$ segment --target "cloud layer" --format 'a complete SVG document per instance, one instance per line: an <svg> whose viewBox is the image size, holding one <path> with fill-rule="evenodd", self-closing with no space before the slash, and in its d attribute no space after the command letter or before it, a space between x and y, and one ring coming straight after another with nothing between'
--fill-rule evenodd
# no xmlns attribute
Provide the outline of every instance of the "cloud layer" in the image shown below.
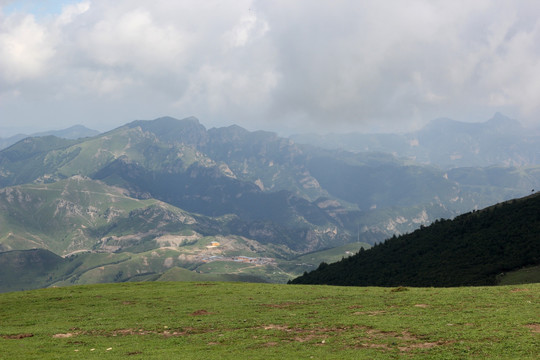
<svg viewBox="0 0 540 360"><path fill-rule="evenodd" d="M540 124L540 2L534 0L514 2L492 0L462 1L371 1L341 0L331 1L195 1L94 0L64 5L61 13L39 14L11 11L0 1L0 127L14 123L22 126L61 127L79 123L99 129L107 129L134 119L148 119L163 115L199 117L207 126L221 126L236 123L250 129L340 131L369 129L390 131L417 127L434 118L444 116L466 121L484 121L498 110L531 126Z"/></svg>

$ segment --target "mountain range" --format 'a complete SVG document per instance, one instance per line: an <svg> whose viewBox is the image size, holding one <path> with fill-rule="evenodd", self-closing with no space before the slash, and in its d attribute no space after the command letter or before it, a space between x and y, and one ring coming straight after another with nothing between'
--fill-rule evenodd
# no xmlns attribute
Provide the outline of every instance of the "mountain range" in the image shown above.
<svg viewBox="0 0 540 360"><path fill-rule="evenodd" d="M324 256L341 257L397 234L407 233L441 218L451 218L459 214L523 195L540 186L540 166L514 167L505 166L444 168L418 163L409 158L388 153L335 150L307 145L264 131L251 132L237 126L207 129L195 118L177 119L166 117L149 121L137 120L105 133L74 139L46 136L28 137L0 151L0 250L6 263L13 263L12 257L44 257L52 267L41 281L27 284L30 288L55 284L154 279L165 276L170 279L183 279L218 274L253 280L283 282L307 270L312 270ZM340 246L339 254L325 250ZM301 256L313 253L309 261Z"/></svg>
<svg viewBox="0 0 540 360"><path fill-rule="evenodd" d="M8 147L25 138L29 137L50 136L50 135L62 138L71 139L75 139L89 137L94 136L99 134L99 131L95 130L89 129L82 125L75 125L68 128L60 130L54 130L42 132L33 133L29 135L27 134L19 134L15 135L5 138L0 138L0 150Z"/></svg>
<svg viewBox="0 0 540 360"><path fill-rule="evenodd" d="M427 164L446 169L461 167L511 166L520 167L540 164L540 129L526 129L518 121L511 119L500 113L496 113L492 118L485 122L470 123L457 121L446 118L435 119L418 131L401 134L365 134L357 133L320 135L312 134L298 134L290 137L297 143L314 144L318 146L330 149L339 149L356 152L380 152L389 153L412 160L420 164Z"/></svg>

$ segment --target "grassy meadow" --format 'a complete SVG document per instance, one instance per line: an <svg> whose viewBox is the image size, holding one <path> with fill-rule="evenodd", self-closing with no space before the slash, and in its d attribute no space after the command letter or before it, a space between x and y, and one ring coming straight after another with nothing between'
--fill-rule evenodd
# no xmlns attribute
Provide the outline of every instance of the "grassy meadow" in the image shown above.
<svg viewBox="0 0 540 360"><path fill-rule="evenodd" d="M403 288L341 287L213 282L145 282L76 286L0 294L0 359L274 359L383 359L402 358L435 359L536 359L540 357L540 284L487 287L440 288Z"/></svg>

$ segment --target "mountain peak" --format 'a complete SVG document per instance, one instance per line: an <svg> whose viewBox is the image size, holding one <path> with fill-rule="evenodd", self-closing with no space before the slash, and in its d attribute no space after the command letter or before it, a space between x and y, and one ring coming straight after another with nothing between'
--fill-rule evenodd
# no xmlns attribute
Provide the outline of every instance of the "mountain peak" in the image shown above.
<svg viewBox="0 0 540 360"><path fill-rule="evenodd" d="M504 126L502 127L507 127L510 129L514 130L518 129L522 127L520 122L514 119L512 119L499 112L496 112L492 118L487 121L487 124L492 125L499 127Z"/></svg>
<svg viewBox="0 0 540 360"><path fill-rule="evenodd" d="M214 138L219 138L223 140L231 141L235 140L239 140L250 134L249 131L237 125L230 125L230 126L219 128L213 128L208 131Z"/></svg>
<svg viewBox="0 0 540 360"><path fill-rule="evenodd" d="M200 123L198 119L194 117L190 117L179 120L175 118L166 116L154 119L155 120L137 120L128 124L128 127L133 128L139 126L143 131L147 131L155 134L161 141L168 142L179 142L192 145L200 144L205 142L207 137L206 128Z"/></svg>
<svg viewBox="0 0 540 360"><path fill-rule="evenodd" d="M163 116L149 121L158 122L165 122L163 123L172 122L182 122L189 123L200 124L200 122L197 117L191 116L187 117L179 120L179 119L172 117L168 116Z"/></svg>
<svg viewBox="0 0 540 360"><path fill-rule="evenodd" d="M75 139L87 137L91 137L99 134L100 132L96 130L90 129L82 125L78 124L62 130L56 130L37 133L30 135L34 137L39 136L44 136L53 135L62 138L71 139Z"/></svg>
<svg viewBox="0 0 540 360"><path fill-rule="evenodd" d="M514 133L522 129L521 123L518 121L510 118L500 112L496 112L492 118L484 122L465 122L454 120L447 118L438 118L429 122L420 132L428 132L432 133L434 132L447 135L451 132L468 133L473 134L488 132L503 133L507 134L510 133Z"/></svg>
<svg viewBox="0 0 540 360"><path fill-rule="evenodd" d="M421 133L435 133L446 134L450 132L458 132L469 131L471 127L476 126L478 123L467 123L455 120L448 118L438 118L431 121L418 132Z"/></svg>

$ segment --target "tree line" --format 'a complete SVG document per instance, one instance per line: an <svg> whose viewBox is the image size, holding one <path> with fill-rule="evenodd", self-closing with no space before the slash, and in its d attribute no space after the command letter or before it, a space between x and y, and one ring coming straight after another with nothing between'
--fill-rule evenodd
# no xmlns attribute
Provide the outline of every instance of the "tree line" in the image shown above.
<svg viewBox="0 0 540 360"><path fill-rule="evenodd" d="M452 220L437 220L429 226L421 228L411 233L393 237L367 250L362 249L355 255L332 264L321 263L318 268L289 282L293 284L319 284L357 286L466 286L495 285L497 275L527 266L540 264L540 193L525 198L508 201L485 209L464 214Z"/></svg>

